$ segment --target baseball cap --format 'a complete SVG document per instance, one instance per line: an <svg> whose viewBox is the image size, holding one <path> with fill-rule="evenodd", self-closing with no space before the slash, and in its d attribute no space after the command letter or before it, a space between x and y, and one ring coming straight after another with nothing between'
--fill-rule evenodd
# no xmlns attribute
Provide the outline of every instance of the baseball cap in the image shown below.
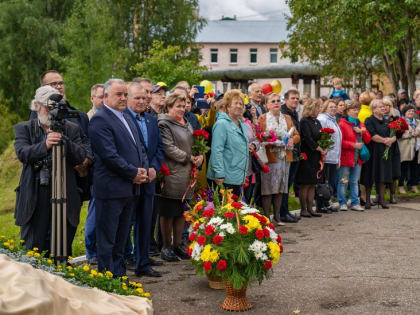
<svg viewBox="0 0 420 315"><path fill-rule="evenodd" d="M406 90L401 88L401 89L398 90L398 94L406 93Z"/></svg>
<svg viewBox="0 0 420 315"><path fill-rule="evenodd" d="M160 91L160 90L164 90L166 92L168 91L168 87L165 85L153 85L152 89L152 93L156 93Z"/></svg>

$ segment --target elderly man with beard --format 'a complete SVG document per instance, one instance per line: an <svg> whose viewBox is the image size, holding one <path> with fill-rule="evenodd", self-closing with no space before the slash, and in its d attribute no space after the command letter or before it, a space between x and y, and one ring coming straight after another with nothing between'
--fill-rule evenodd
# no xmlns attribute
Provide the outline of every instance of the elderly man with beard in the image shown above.
<svg viewBox="0 0 420 315"><path fill-rule="evenodd" d="M15 128L15 151L19 160L23 163L23 167L19 185L16 189L16 202L15 213L16 225L20 226L21 232L21 239L25 240L26 249L39 248L40 252L50 250L49 234L51 222L51 159L52 147L60 143L65 135L64 143L66 155L67 211L67 246L69 255L71 255L72 244L79 221L81 202L81 197L77 188L75 166L83 162L87 155L81 139L79 126L69 121L64 121L64 135L50 130L51 121L47 118L50 110L47 104L51 95L60 93L51 86L47 85L37 89L35 98L32 102L32 107L37 113L37 118L17 124ZM41 172L43 176L47 175L48 183L40 182Z"/></svg>

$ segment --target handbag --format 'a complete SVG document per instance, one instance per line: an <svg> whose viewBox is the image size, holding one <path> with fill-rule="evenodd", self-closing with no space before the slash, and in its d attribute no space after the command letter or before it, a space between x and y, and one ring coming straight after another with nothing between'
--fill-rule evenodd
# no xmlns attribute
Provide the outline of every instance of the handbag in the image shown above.
<svg viewBox="0 0 420 315"><path fill-rule="evenodd" d="M360 148L359 156L361 160L365 162L369 160L370 156L370 152L366 145L362 142L363 144L361 150ZM359 136L359 140L361 140L361 136Z"/></svg>
<svg viewBox="0 0 420 315"><path fill-rule="evenodd" d="M264 164L271 163L275 163L277 160L277 152L274 150L272 150L276 147L270 144L268 144L264 146L261 146L257 153L260 158L260 159Z"/></svg>
<svg viewBox="0 0 420 315"><path fill-rule="evenodd" d="M316 200L321 200L328 201L331 199L332 191L331 186L327 183L317 183L315 189L315 194Z"/></svg>

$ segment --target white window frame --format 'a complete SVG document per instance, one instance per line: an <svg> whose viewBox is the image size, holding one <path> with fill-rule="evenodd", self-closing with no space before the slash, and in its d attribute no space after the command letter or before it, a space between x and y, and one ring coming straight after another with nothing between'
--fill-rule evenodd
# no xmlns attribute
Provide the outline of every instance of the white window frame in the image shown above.
<svg viewBox="0 0 420 315"><path fill-rule="evenodd" d="M210 64L218 64L218 48L211 48L210 51ZM212 57L215 53L216 58L216 62L214 62L212 61Z"/></svg>
<svg viewBox="0 0 420 315"><path fill-rule="evenodd" d="M249 53L249 63L252 65L254 65L258 63L258 48L250 48ZM255 55L255 62L251 62L253 61L251 59L253 55Z"/></svg>
<svg viewBox="0 0 420 315"><path fill-rule="evenodd" d="M278 48L270 48L270 52L269 57L270 64L277 64L278 62ZM276 58L275 62L272 61L272 57L275 53Z"/></svg>
<svg viewBox="0 0 420 315"><path fill-rule="evenodd" d="M229 53L230 51L229 58L229 63L232 64L238 64L238 49L236 48L230 48ZM236 53L236 62L232 62L232 55L235 55Z"/></svg>

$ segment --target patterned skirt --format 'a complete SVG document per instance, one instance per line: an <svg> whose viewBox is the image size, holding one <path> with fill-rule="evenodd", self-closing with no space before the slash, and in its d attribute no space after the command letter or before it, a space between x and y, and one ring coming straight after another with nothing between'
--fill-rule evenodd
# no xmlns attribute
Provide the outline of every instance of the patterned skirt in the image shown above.
<svg viewBox="0 0 420 315"><path fill-rule="evenodd" d="M290 163L286 162L286 158L280 159L278 158L276 162L267 164L270 168L270 172L266 173L261 172L261 194L266 195L282 193L288 193L288 182Z"/></svg>

